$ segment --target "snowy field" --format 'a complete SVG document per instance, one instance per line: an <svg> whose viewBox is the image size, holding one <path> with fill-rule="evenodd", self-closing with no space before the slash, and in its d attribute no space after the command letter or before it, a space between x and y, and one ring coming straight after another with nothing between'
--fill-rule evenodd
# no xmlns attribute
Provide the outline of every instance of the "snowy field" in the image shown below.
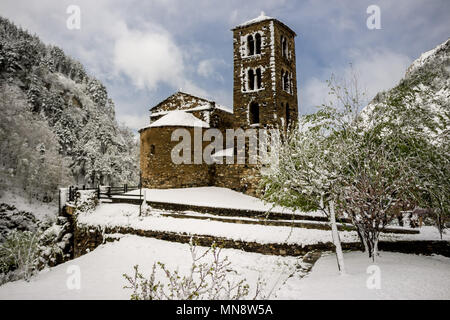
<svg viewBox="0 0 450 320"><path fill-rule="evenodd" d="M314 266L311 273L301 280L293 278L289 279L278 298L293 299L403 299L450 299L450 259L442 256L425 256L386 252L381 252L375 263L368 259L366 254L359 252L352 252L344 254L347 275L342 276L338 275L335 255L330 255L320 258ZM369 289L366 283L372 274L367 273L367 268L372 265L379 266L380 284L380 289L375 288ZM369 281L373 285L375 282Z"/></svg>
<svg viewBox="0 0 450 320"><path fill-rule="evenodd" d="M335 255L325 256L319 259L309 275L303 278L301 271L295 271L300 260L293 257L271 256L245 252L233 249L224 249L223 254L228 256L240 278L245 277L252 288L260 275L267 283L265 291L269 292L274 287L272 299L450 299L450 259L439 256L422 256L383 252L375 264L381 269L381 289L368 289L366 283L370 275L366 273L367 267L373 264L366 255L358 252L345 253L345 259L348 275L338 276ZM27 282L21 280L0 286L0 299L129 299L130 290L122 288L127 283L122 276L123 273L132 274L132 266L139 263L141 271L147 276L154 261L161 261L172 269L178 268L182 274L187 272L191 259L188 245L128 235L115 242L106 244L83 256L50 269L44 270ZM79 267L81 278L81 288L69 290L66 284L70 276L70 271L73 266Z"/></svg>
<svg viewBox="0 0 450 320"><path fill-rule="evenodd" d="M162 216L153 216L139 217L139 206L128 204L113 204L101 203L93 213L83 213L78 216L78 223L83 224L102 227L105 226L113 227L120 226L126 226L141 230L146 230L176 232L184 232L194 235L209 235L236 240L247 241L254 241L260 243L278 243L299 244L306 245L310 244L332 242L331 232L327 230L320 230L300 228L292 228L288 226L271 226L229 223L209 220L189 219L180 219ZM438 240L439 236L436 228L432 227L424 227L420 229L420 234L382 234L380 240ZM342 242L358 242L359 240L355 231L339 231ZM450 233L443 236L445 240L450 240Z"/></svg>
<svg viewBox="0 0 450 320"><path fill-rule="evenodd" d="M214 207L219 208L227 208L260 211L268 211L286 213L292 213L292 210L278 206L272 207L272 205L259 199L227 188L215 187L196 187L194 188L164 189L145 189L146 193L146 198L148 201L161 202L168 202L172 203ZM314 216L323 216L323 213L319 212L306 212L297 211L293 213ZM129 194L139 194L139 190L134 190Z"/></svg>
<svg viewBox="0 0 450 320"><path fill-rule="evenodd" d="M127 284L121 274L126 273L132 276L134 264L139 264L141 272L148 276L154 262L160 261L166 264L168 268L173 269L178 268L182 274L186 274L190 266L191 260L189 245L128 235L123 237L118 241L100 246L90 253L50 269L43 270L29 282L21 280L0 286L0 299L130 299L131 290L121 288ZM296 266L299 262L299 258L263 255L255 253L248 253L233 249L223 249L222 256L228 256L238 274L238 278L246 277L249 286L254 287L260 274L267 283L266 287L268 292L273 288L278 288L286 278L290 274L296 270ZM66 284L71 266L79 267L81 278L81 290L69 290ZM202 252L206 248L200 248Z"/></svg>

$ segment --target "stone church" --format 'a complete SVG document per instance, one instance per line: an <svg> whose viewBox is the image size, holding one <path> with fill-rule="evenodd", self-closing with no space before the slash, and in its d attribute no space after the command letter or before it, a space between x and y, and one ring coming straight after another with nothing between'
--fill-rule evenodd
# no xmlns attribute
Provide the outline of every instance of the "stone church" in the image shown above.
<svg viewBox="0 0 450 320"><path fill-rule="evenodd" d="M171 151L180 142L171 140L173 130L183 128L189 131L193 137L195 129L204 131L210 128L216 128L225 134L225 129L248 128L272 128L285 129L298 120L295 42L296 33L279 20L266 16L262 12L259 17L232 28L233 36L234 81L233 90L233 111L210 100L179 91L150 109L150 123L147 127L140 129L140 163L143 186L147 188L173 188L211 186L225 187L253 195L257 195L259 172L256 165L250 164L205 163L175 164L171 158ZM224 146L223 150L216 151L216 157L230 156ZM202 148L206 147L210 142L202 142Z"/></svg>

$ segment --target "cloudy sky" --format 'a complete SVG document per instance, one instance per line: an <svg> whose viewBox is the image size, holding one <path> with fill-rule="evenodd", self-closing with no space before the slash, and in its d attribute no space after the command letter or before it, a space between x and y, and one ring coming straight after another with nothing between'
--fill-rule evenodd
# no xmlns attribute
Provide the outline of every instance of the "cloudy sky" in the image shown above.
<svg viewBox="0 0 450 320"><path fill-rule="evenodd" d="M300 114L314 112L314 106L323 103L328 95L325 81L332 74L345 75L352 64L370 97L395 85L402 76L410 63L424 52L447 40L450 35L450 0L414 0L368 1L344 0L340 1L320 0L293 1L275 0L244 1L240 0L174 0L130 1L108 0L85 1L45 0L1 0L0 5L0 14L39 36L44 42L58 45L67 53L82 62L90 74L100 79L106 86L116 105L117 119L134 129L147 125L148 109L179 89L210 98L232 108L232 27L259 15L261 11L284 22L298 34L296 40L297 68ZM378 5L381 13L381 29L368 30L366 23L368 17L367 8L373 4ZM77 5L80 9L81 24L79 30L67 28L68 10L69 5Z"/></svg>

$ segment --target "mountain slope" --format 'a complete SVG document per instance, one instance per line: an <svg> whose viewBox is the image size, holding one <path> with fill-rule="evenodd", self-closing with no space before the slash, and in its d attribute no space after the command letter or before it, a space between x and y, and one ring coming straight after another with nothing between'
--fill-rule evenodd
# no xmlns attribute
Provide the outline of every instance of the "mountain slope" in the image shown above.
<svg viewBox="0 0 450 320"><path fill-rule="evenodd" d="M411 130L422 131L436 143L448 142L450 129L450 39L435 48L421 55L408 69L404 77L397 86L387 91L378 94L363 111L364 120L372 125L387 118L394 119L397 125L402 127L405 132Z"/></svg>
<svg viewBox="0 0 450 320"><path fill-rule="evenodd" d="M105 86L98 80L88 75L81 63L69 57L58 47L45 45L37 37L17 27L6 19L0 17L0 110L1 114L0 135L0 145L2 149L0 160L0 185L6 187L17 186L28 190L30 197L41 194L42 189L55 190L57 185L66 185L70 183L88 184L107 183L137 183L138 175L138 146L133 137L133 133L127 128L119 126L115 118L114 103L108 96Z"/></svg>

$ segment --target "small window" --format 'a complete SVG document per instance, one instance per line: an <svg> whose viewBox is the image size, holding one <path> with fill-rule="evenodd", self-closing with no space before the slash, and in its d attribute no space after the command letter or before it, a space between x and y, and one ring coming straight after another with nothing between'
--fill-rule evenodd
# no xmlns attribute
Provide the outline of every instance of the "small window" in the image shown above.
<svg viewBox="0 0 450 320"><path fill-rule="evenodd" d="M289 127L290 117L290 110L289 105L290 104L286 103L285 115L286 119L286 127Z"/></svg>
<svg viewBox="0 0 450 320"><path fill-rule="evenodd" d="M255 50L256 54L260 54L261 52L261 36L258 32L255 36L255 40L256 46Z"/></svg>
<svg viewBox="0 0 450 320"><path fill-rule="evenodd" d="M285 37L283 36L281 36L281 44L282 52L282 56L287 58L287 41Z"/></svg>
<svg viewBox="0 0 450 320"><path fill-rule="evenodd" d="M152 144L150 147L150 155L154 155L155 153L155 145Z"/></svg>
<svg viewBox="0 0 450 320"><path fill-rule="evenodd" d="M289 91L289 75L287 71L285 73L284 71L283 78L283 82L282 80L283 86L283 90L287 91L288 93Z"/></svg>
<svg viewBox="0 0 450 320"><path fill-rule="evenodd" d="M248 72L248 89L250 90L254 90L255 81L254 81L255 79L253 78L255 78L253 69L249 69Z"/></svg>
<svg viewBox="0 0 450 320"><path fill-rule="evenodd" d="M250 105L249 110L249 116L250 124L255 124L260 123L259 112L259 107L258 103L254 102L253 101Z"/></svg>
<svg viewBox="0 0 450 320"><path fill-rule="evenodd" d="M262 81L261 68L257 68L256 71L256 83L257 89L260 89L262 86Z"/></svg>
<svg viewBox="0 0 450 320"><path fill-rule="evenodd" d="M249 35L247 38L247 51L249 56L254 55L255 44L254 43L254 39L252 35Z"/></svg>

